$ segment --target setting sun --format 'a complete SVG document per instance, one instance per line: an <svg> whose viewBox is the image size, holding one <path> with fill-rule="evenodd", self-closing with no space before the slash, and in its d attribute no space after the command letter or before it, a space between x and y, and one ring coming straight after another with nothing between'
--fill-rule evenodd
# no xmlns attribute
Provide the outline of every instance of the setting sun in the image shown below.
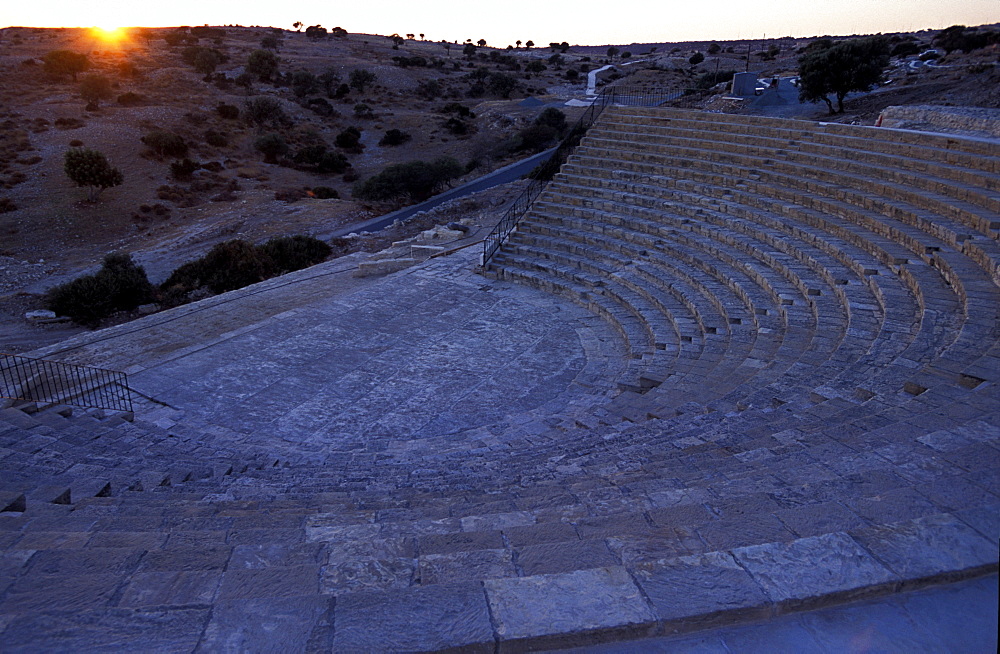
<svg viewBox="0 0 1000 654"><path fill-rule="evenodd" d="M120 40L124 35L122 27L114 25L101 25L99 26L95 26L94 31L103 39L113 41Z"/></svg>

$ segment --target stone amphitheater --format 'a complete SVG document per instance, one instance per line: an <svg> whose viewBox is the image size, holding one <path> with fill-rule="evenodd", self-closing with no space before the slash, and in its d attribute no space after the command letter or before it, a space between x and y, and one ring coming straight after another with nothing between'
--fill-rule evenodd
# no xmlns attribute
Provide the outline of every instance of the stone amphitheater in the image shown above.
<svg viewBox="0 0 1000 654"><path fill-rule="evenodd" d="M483 271L472 247L376 280L352 278L350 262L337 261L59 344L31 356L126 371L139 398L133 414L11 404L0 412L0 648L4 651L516 651L575 646L727 625L996 572L1000 534L1000 142L958 136L656 108L609 107Z"/></svg>

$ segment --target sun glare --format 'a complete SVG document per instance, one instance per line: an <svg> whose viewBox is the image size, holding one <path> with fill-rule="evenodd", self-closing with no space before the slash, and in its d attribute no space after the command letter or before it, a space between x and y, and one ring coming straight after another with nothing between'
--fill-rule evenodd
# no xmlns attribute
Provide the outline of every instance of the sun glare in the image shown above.
<svg viewBox="0 0 1000 654"><path fill-rule="evenodd" d="M117 41L123 38L124 35L123 28L119 26L108 24L110 25L105 25L95 26L94 31L103 39L109 41Z"/></svg>

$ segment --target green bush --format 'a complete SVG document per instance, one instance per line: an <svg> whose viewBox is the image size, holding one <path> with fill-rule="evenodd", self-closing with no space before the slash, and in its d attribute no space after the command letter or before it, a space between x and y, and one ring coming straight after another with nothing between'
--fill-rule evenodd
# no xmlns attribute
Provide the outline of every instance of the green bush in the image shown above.
<svg viewBox="0 0 1000 654"><path fill-rule="evenodd" d="M258 128L268 124L275 126L279 125L287 121L287 117L279 100L266 96L257 96L246 101L243 114L249 121L255 124Z"/></svg>
<svg viewBox="0 0 1000 654"><path fill-rule="evenodd" d="M289 272L302 269L323 261L329 256L332 250L329 245L315 238L301 235L273 238L259 247L260 252L272 261L274 269L281 273ZM316 194L317 188L312 193ZM322 189L326 187L318 187ZM336 191L332 192L336 195Z"/></svg>
<svg viewBox="0 0 1000 654"><path fill-rule="evenodd" d="M201 168L200 164L187 158L182 159L184 160L171 162L170 167L171 176L176 180L182 181L190 179L195 171Z"/></svg>
<svg viewBox="0 0 1000 654"><path fill-rule="evenodd" d="M412 202L418 202L429 198L450 180L460 176L464 173L464 169L458 161L449 157L440 157L431 162L417 161L391 165L376 175L354 186L352 193L355 197L362 200L377 201L407 199Z"/></svg>
<svg viewBox="0 0 1000 654"><path fill-rule="evenodd" d="M141 266L136 265L129 254L116 253L105 256L101 270L94 274L82 276L68 283L50 289L46 298L47 307L59 315L67 316L79 324L93 326L117 311L128 311L136 309L140 305L154 300L154 290Z"/></svg>
<svg viewBox="0 0 1000 654"><path fill-rule="evenodd" d="M411 135L398 129L389 129L379 142L379 145L386 146L395 146L400 145L408 141L412 138Z"/></svg>
<svg viewBox="0 0 1000 654"><path fill-rule="evenodd" d="M350 151L360 152L364 146L360 143L361 131L355 127L352 126L347 128L338 134L335 139L335 143L337 147Z"/></svg>
<svg viewBox="0 0 1000 654"><path fill-rule="evenodd" d="M317 199L339 199L339 192L332 188L324 186L317 186L312 189L313 196Z"/></svg>
<svg viewBox="0 0 1000 654"><path fill-rule="evenodd" d="M188 151L188 146L182 137L176 134L160 130L156 130L142 137L141 141L157 155L175 158L180 158L185 156Z"/></svg>
<svg viewBox="0 0 1000 654"><path fill-rule="evenodd" d="M262 136L257 139L254 144L255 148L264 155L266 163L274 164L278 162L278 158L289 151L289 147L284 138L279 133L270 133Z"/></svg>
<svg viewBox="0 0 1000 654"><path fill-rule="evenodd" d="M160 290L166 302L173 304L182 304L191 291L206 287L216 294L242 288L282 273L301 269L322 261L332 252L328 245L312 237L297 235L290 237L274 238L262 245L257 246L239 239L226 241L215 246L202 258L184 264L173 271L166 281L161 284Z"/></svg>
<svg viewBox="0 0 1000 654"><path fill-rule="evenodd" d="M204 134L205 143L217 147L224 147L228 145L228 138L225 133L212 130L207 130Z"/></svg>
<svg viewBox="0 0 1000 654"><path fill-rule="evenodd" d="M238 239L224 242L215 246L202 258L185 264L176 269L161 286L162 290L175 293L179 290L188 292L207 286L213 293L221 293L240 288L253 284L273 276L274 263L256 247L250 243Z"/></svg>
<svg viewBox="0 0 1000 654"><path fill-rule="evenodd" d="M216 109L219 116L225 119L229 119L234 120L239 118L240 113L240 109L236 106L224 103L219 103Z"/></svg>

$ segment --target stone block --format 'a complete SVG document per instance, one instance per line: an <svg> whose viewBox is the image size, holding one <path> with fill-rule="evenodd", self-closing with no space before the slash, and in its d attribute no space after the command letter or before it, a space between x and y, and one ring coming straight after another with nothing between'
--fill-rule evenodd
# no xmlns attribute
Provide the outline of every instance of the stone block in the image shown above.
<svg viewBox="0 0 1000 654"><path fill-rule="evenodd" d="M318 594L319 590L319 566L295 566L258 569L226 570L218 594L219 600L256 598L289 597Z"/></svg>
<svg viewBox="0 0 1000 654"><path fill-rule="evenodd" d="M859 529L851 532L851 536L869 551L882 563L905 581L931 580L940 581L997 568L998 552L996 541L992 542L958 519L948 514L939 514L904 522Z"/></svg>
<svg viewBox="0 0 1000 654"><path fill-rule="evenodd" d="M801 539L788 543L771 543L735 549L732 553L738 562L749 572L781 610L807 608L830 602L850 599L894 587L899 579L845 533L833 533Z"/></svg>
<svg viewBox="0 0 1000 654"><path fill-rule="evenodd" d="M484 550L463 551L444 554L427 554L419 557L419 580L421 585L517 576L510 549L486 549Z"/></svg>
<svg viewBox="0 0 1000 654"><path fill-rule="evenodd" d="M612 554L604 540L575 541L548 543L526 546L518 549L518 566L526 576L570 572L581 569L610 567L620 565L619 559Z"/></svg>
<svg viewBox="0 0 1000 654"><path fill-rule="evenodd" d="M771 601L749 574L739 565L729 553L711 552L701 555L688 556L636 566L634 573L636 580L648 598L657 616L667 631L685 631L738 620L761 619L770 616L772 609Z"/></svg>
<svg viewBox="0 0 1000 654"><path fill-rule="evenodd" d="M311 633L332 610L333 598L317 595L303 597L273 598L263 598L217 602L212 608L211 618L196 651L205 653L226 652L306 652Z"/></svg>
<svg viewBox="0 0 1000 654"><path fill-rule="evenodd" d="M502 651L515 651L527 647L538 648L568 646L592 641L596 637L608 639L650 635L656 617L623 567L608 567L557 574L508 579L488 580L484 582Z"/></svg>
<svg viewBox="0 0 1000 654"><path fill-rule="evenodd" d="M458 584L441 584L388 592L354 593L338 597L334 614L334 651L354 652L371 651L426 651L435 650L491 654L495 651L495 642L485 595L479 582Z"/></svg>

